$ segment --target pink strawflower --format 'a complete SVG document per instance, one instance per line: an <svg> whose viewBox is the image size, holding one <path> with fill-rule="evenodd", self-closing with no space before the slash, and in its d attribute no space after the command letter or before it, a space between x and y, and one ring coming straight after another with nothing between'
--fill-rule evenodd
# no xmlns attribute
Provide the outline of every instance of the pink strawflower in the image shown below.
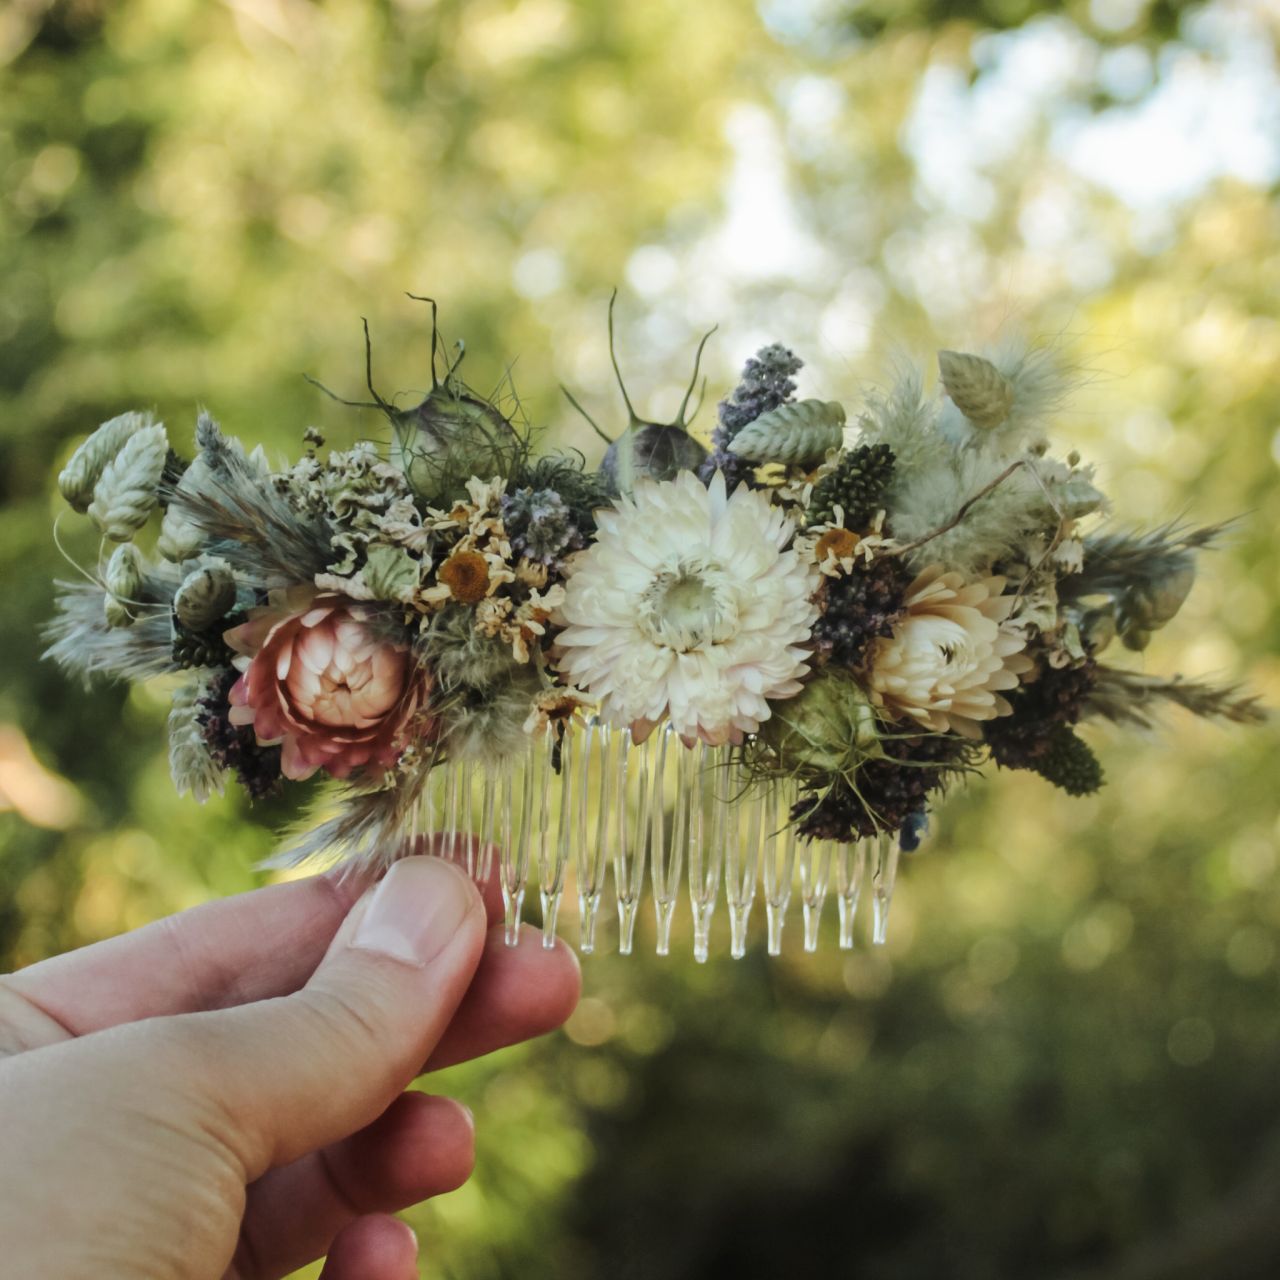
<svg viewBox="0 0 1280 1280"><path fill-rule="evenodd" d="M407 646L387 640L368 625L368 608L338 595L317 594L307 587L273 594L269 604L251 611L248 622L226 632L224 639L239 656L233 661L242 674L229 693L231 724L252 726L259 745L282 745L281 771L289 778L301 781L322 768L336 778L345 778L364 768L389 768L397 762L407 743L408 731L430 688L429 678L413 662ZM415 734L429 734L434 722L415 725Z"/></svg>

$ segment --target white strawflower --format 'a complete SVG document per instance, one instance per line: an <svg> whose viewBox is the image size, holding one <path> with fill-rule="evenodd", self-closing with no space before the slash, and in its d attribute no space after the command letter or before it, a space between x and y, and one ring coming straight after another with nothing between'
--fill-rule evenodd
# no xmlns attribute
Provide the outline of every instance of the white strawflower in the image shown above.
<svg viewBox="0 0 1280 1280"><path fill-rule="evenodd" d="M1020 675L1034 664L1022 653L1026 637L1004 624L1015 603L1015 597L1002 595L1005 579L996 577L967 582L962 575L935 564L925 569L911 584L904 598L905 612L890 638L878 640L872 659L869 681L873 699L893 713L914 718L933 731L952 731L974 739L982 734L978 723L1012 712L1000 691L1016 688Z"/></svg>
<svg viewBox="0 0 1280 1280"><path fill-rule="evenodd" d="M819 579L789 546L794 527L762 494L741 485L729 496L719 471L706 488L687 470L668 482L642 482L612 510L597 513L597 541L574 559L560 616L567 625L559 636L560 668L573 684L599 701L602 715L612 723L626 725L641 739L666 714L681 738L716 744L739 742L770 716L769 700L794 696L807 669L805 648L817 611L811 600Z"/></svg>

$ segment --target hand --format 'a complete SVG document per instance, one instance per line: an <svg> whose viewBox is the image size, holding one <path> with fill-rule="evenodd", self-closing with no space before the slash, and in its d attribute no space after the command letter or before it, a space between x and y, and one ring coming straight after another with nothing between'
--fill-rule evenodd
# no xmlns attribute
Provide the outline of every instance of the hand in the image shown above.
<svg viewBox="0 0 1280 1280"><path fill-rule="evenodd" d="M469 1112L450 1099L403 1091L418 1072L468 1059L551 1029L569 1016L580 989L576 960L565 945L544 951L537 930L527 926L515 950L485 923L501 914L494 892L485 900L462 871L434 857L411 857L395 864L379 885L360 896L360 885L331 874L267 888L188 911L118 938L0 977L0 1249L4 1272L30 1280L275 1278L327 1253L324 1280L407 1280L418 1275L414 1235L388 1213L459 1186L472 1172L473 1132Z"/></svg>

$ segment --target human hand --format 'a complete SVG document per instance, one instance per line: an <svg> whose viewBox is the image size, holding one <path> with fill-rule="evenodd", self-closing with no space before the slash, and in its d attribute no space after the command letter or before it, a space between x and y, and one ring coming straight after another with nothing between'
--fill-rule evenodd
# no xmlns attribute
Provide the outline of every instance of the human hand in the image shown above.
<svg viewBox="0 0 1280 1280"><path fill-rule="evenodd" d="M414 1235L388 1213L459 1186L472 1172L473 1132L469 1112L451 1099L404 1091L415 1076L551 1030L570 1014L580 990L576 961L567 946L544 950L537 930L527 926L514 950L502 942L496 890L481 895L462 870L435 858L415 857L396 863L379 885L360 896L360 885L331 874L266 888L179 914L137 931L0 977L0 1255L5 1273L30 1279L262 1280L280 1276L327 1252L323 1280L407 1280L418 1275Z"/></svg>

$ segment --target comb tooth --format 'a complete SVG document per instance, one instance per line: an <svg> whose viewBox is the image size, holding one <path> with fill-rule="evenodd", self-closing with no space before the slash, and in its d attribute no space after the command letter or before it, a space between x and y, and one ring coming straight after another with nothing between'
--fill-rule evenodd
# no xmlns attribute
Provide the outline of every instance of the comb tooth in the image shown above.
<svg viewBox="0 0 1280 1280"><path fill-rule="evenodd" d="M747 791L748 779L736 768L733 774L733 788L728 797L730 826L726 836L725 859L726 896L729 910L731 938L731 955L736 959L745 956L748 923L756 892L756 884L761 853L764 799L758 791Z"/></svg>
<svg viewBox="0 0 1280 1280"><path fill-rule="evenodd" d="M537 773L536 742L532 737L527 747L519 788L519 810L516 810L516 770L503 770L499 791L499 852L504 910L504 939L507 946L518 946L521 915L527 882L534 811L533 806Z"/></svg>
<svg viewBox="0 0 1280 1280"><path fill-rule="evenodd" d="M446 857L456 861L459 851L459 798L457 765L451 762L445 766L444 797L444 818L445 842L442 851Z"/></svg>
<svg viewBox="0 0 1280 1280"><path fill-rule="evenodd" d="M831 841L806 841L804 856L798 861L802 901L804 932L804 950L811 953L817 951L821 915L828 889L832 851Z"/></svg>
<svg viewBox="0 0 1280 1280"><path fill-rule="evenodd" d="M880 833L877 844L875 868L872 879L872 940L875 945L884 945L887 937L888 916L896 879L900 848L896 833Z"/></svg>
<svg viewBox="0 0 1280 1280"><path fill-rule="evenodd" d="M560 801L552 840L550 799L554 772L553 765L554 731L549 731L543 754L541 774L539 868L539 883L543 938L542 944L545 949L552 949L555 944L558 913L563 890L564 874L569 855L572 805L572 753L575 749L573 733L565 733L560 742Z"/></svg>
<svg viewBox="0 0 1280 1280"><path fill-rule="evenodd" d="M618 817L618 837L614 861L614 871L619 919L619 954L631 954L638 905L643 891L651 799L651 774L652 738L638 746L632 745L630 731L622 731L617 777ZM636 778L636 794L634 807L628 803L628 780L633 773Z"/></svg>
<svg viewBox="0 0 1280 1280"><path fill-rule="evenodd" d="M700 744L691 751L691 763L690 830L688 856L690 894L694 926L694 957L697 962L705 963L709 954L710 928L719 892L724 858L724 823L726 806L721 800L718 789L723 783L719 768L723 754L719 748L707 748Z"/></svg>
<svg viewBox="0 0 1280 1280"><path fill-rule="evenodd" d="M429 851L437 851L436 841L437 829L436 776L437 770L433 769L428 775L422 791L422 835L424 848Z"/></svg>
<svg viewBox="0 0 1280 1280"><path fill-rule="evenodd" d="M494 771L486 769L482 776L480 824L477 854L477 877L480 882L487 881L492 873L492 857L497 838L497 803L498 783ZM510 777L509 770L502 770L504 776ZM474 829L469 823L469 829Z"/></svg>
<svg viewBox="0 0 1280 1280"><path fill-rule="evenodd" d="M795 828L788 822L790 803L787 791L778 785L769 794L768 831L763 852L763 875L766 904L767 942L769 955L781 955L782 934L791 895L797 846Z"/></svg>
<svg viewBox="0 0 1280 1280"><path fill-rule="evenodd" d="M577 875L580 921L580 951L590 955L595 949L595 933L607 861L605 853L609 836L609 818L611 785L610 752L614 736L608 727L594 718L588 727L580 778L582 785L579 800L579 823L577 850ZM593 756L598 763L597 807L594 839L588 841L588 787Z"/></svg>
<svg viewBox="0 0 1280 1280"><path fill-rule="evenodd" d="M683 759L680 746L670 750L674 733L669 724L663 726L657 749L658 757L655 767L655 785L659 800L651 806L651 878L655 912L657 955L669 955L670 934L681 881L688 806L688 798L684 783ZM673 818L668 839L665 808L661 801L669 791L674 794ZM668 781L674 773L674 786Z"/></svg>
<svg viewBox="0 0 1280 1280"><path fill-rule="evenodd" d="M837 902L839 914L839 945L841 949L848 950L853 948L855 943L854 930L855 920L865 874L867 842L860 840L852 843L844 843L839 846L836 861Z"/></svg>

